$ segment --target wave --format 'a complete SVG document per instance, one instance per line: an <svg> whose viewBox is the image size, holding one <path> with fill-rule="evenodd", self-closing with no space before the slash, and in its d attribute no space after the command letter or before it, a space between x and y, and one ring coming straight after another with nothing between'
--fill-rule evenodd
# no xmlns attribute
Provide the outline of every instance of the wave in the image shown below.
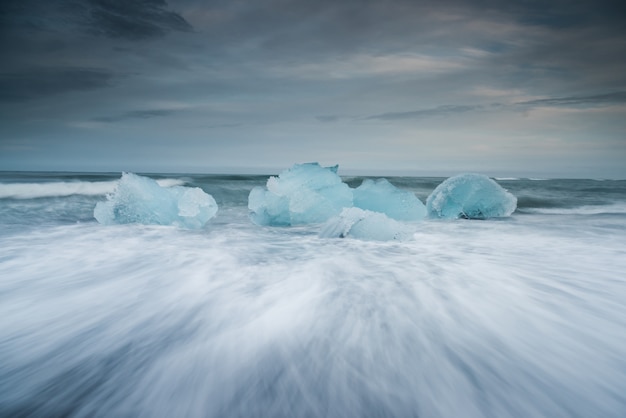
<svg viewBox="0 0 626 418"><path fill-rule="evenodd" d="M162 187L167 187L182 186L184 185L188 182L182 179L164 178L166 179L157 179L156 182Z"/></svg>
<svg viewBox="0 0 626 418"><path fill-rule="evenodd" d="M545 181L549 179L541 178L536 178L516 177L494 177L495 180L500 181Z"/></svg>
<svg viewBox="0 0 626 418"><path fill-rule="evenodd" d="M519 212L537 214L562 215L590 215L613 214L626 214L626 204L622 204L616 203L617 204L601 205L589 205L567 208L560 207L542 208L522 208Z"/></svg>
<svg viewBox="0 0 626 418"><path fill-rule="evenodd" d="M573 208L579 206L574 202L569 199L555 197L529 196L525 195L519 196L518 194L517 209L558 208Z"/></svg>
<svg viewBox="0 0 626 418"><path fill-rule="evenodd" d="M105 195L114 191L118 183L117 179L112 181L107 181L89 182L83 181L61 182L29 183L0 183L0 199L27 199L57 197L65 197L74 195L93 196ZM157 180L158 184L163 187L168 187L184 185L186 181L178 179L166 178Z"/></svg>
<svg viewBox="0 0 626 418"><path fill-rule="evenodd" d="M192 233L173 228L138 225L106 228L94 222L46 228L14 228L9 236L0 227L0 318L0 359L0 416L183 416L404 417L557 417L576 416L625 417L626 393L616 388L626 387L626 361L624 339L626 286L623 279L626 257L618 257L626 244L624 229L603 228L587 223L545 219L539 222L423 222L414 241L389 243L317 238L316 227L268 229L250 223L245 205L232 222L213 224L209 232Z"/></svg>

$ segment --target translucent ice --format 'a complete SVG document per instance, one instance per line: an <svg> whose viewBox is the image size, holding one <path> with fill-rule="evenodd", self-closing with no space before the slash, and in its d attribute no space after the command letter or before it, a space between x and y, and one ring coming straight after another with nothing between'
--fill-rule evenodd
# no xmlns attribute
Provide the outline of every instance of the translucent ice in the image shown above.
<svg viewBox="0 0 626 418"><path fill-rule="evenodd" d="M317 163L297 164L281 173L278 177L270 177L267 182L267 188L256 187L249 193L248 206L251 212L251 220L260 225L285 226L323 222L341 212L342 208L352 206L352 192L337 174L338 166L328 167L322 167Z"/></svg>
<svg viewBox="0 0 626 418"><path fill-rule="evenodd" d="M167 188L159 186L155 180L130 173L123 173L114 192L107 196L107 201L99 202L94 209L94 217L102 224L120 224L133 223L167 225L174 225L190 229L201 228L217 213L218 207L213 197L198 188L176 186Z"/></svg>
<svg viewBox="0 0 626 418"><path fill-rule="evenodd" d="M516 209L517 199L494 181L485 175L477 174L462 174L447 179L436 188L427 199L427 206L428 214L433 217L450 218L484 219L488 218L509 216Z"/></svg>
<svg viewBox="0 0 626 418"><path fill-rule="evenodd" d="M343 209L340 215L327 221L318 235L323 238L341 238L350 237L365 240L385 241L392 240L404 240L410 237L410 232L405 225L388 217L382 213L369 211L354 207Z"/></svg>
<svg viewBox="0 0 626 418"><path fill-rule="evenodd" d="M367 179L360 186L353 190L354 200L354 206L363 209L386 214L389 217L397 220L410 221L422 219L426 216L426 207L412 192L399 189L383 178L375 180Z"/></svg>

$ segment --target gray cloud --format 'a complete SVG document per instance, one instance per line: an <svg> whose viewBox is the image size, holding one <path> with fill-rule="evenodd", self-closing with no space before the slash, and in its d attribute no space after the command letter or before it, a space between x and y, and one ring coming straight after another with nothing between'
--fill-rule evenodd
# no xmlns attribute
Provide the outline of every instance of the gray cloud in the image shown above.
<svg viewBox="0 0 626 418"><path fill-rule="evenodd" d="M225 123L223 124L207 125L203 128L210 129L214 129L233 128L237 128L245 125L242 123Z"/></svg>
<svg viewBox="0 0 626 418"><path fill-rule="evenodd" d="M511 104L497 103L470 105L444 105L433 108L423 109L410 111L390 112L365 117L364 120L380 120L391 121L396 120L419 119L428 117L443 116L472 112L491 111L507 109L511 110L520 109L528 110L530 108L542 106L553 107L599 106L604 106L619 103L626 103L626 92L619 91L610 93L585 96L557 97L518 102ZM317 119L321 122L336 121L340 116L327 115L329 116L318 116Z"/></svg>
<svg viewBox="0 0 626 418"><path fill-rule="evenodd" d="M340 116L336 115L319 115L321 116L316 116L316 118L319 122L326 123L330 123L338 121L340 118Z"/></svg>
<svg viewBox="0 0 626 418"><path fill-rule="evenodd" d="M112 72L104 69L90 68L62 67L58 68L32 68L23 72L0 73L0 101L22 101L73 91L80 91L98 89L110 86L116 75Z"/></svg>
<svg viewBox="0 0 626 418"><path fill-rule="evenodd" d="M558 29L585 26L598 20L621 26L619 16L624 16L624 9L617 0L550 1L520 0L511 1L485 0L470 2L462 0L440 2L433 0L405 0L375 1L347 0L339 2L330 0L306 1L261 0L253 2L207 2L200 0L184 0L179 3L186 13L182 12L196 27L221 44L231 45L245 42L256 51L272 55L299 50L308 54L327 53L331 51L371 52L416 46L439 49L464 43L469 44L479 40L496 47L508 41L507 34L501 33L504 37L493 36L494 25L481 27L475 23L488 22L498 23L500 29L513 22L528 26Z"/></svg>
<svg viewBox="0 0 626 418"><path fill-rule="evenodd" d="M118 86L117 78L140 78L142 74L168 68L184 69L184 62L170 52L170 48L156 47L170 31L191 31L192 27L181 15L170 10L165 0L6 0L0 4L0 52L3 57L3 68L0 72L0 101L7 102L27 101L75 91L87 91ZM101 98L94 98L92 103L97 106ZM140 42L143 40L154 40L157 42Z"/></svg>
<svg viewBox="0 0 626 418"><path fill-rule="evenodd" d="M621 92L616 92L598 95L584 96L575 96L540 99L515 103L518 105L525 106L567 106L590 105L605 105L619 103L626 103L626 92L619 91Z"/></svg>
<svg viewBox="0 0 626 418"><path fill-rule="evenodd" d="M137 40L163 36L170 30L189 31L193 28L181 15L166 9L167 3L163 0L91 0L87 3L91 6L88 14L88 30L94 33L114 38L122 38L132 40Z"/></svg>
<svg viewBox="0 0 626 418"><path fill-rule="evenodd" d="M365 120L384 120L388 121L392 120L419 119L426 117L439 116L445 116L454 114L465 113L474 111L483 110L485 107L481 105L444 105L434 108L417 110L413 111L397 112L390 112L366 117Z"/></svg>
<svg viewBox="0 0 626 418"><path fill-rule="evenodd" d="M126 120L137 119L146 119L162 117L168 116L179 111L179 109L150 109L146 110L138 110L130 111L120 114L112 116L92 118L93 121L108 123L112 123Z"/></svg>
<svg viewBox="0 0 626 418"><path fill-rule="evenodd" d="M190 31L193 27L179 14L167 9L167 3L163 0L18 0L5 0L0 13L1 30L11 35L36 31L43 31L53 33L71 33L76 31L113 38L137 40L160 37L171 31Z"/></svg>

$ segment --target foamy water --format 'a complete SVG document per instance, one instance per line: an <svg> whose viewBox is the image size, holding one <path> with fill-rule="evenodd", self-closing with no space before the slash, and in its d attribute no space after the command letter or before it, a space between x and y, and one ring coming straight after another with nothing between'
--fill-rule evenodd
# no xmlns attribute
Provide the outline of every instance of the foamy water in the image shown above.
<svg viewBox="0 0 626 418"><path fill-rule="evenodd" d="M212 194L220 206L219 214L203 230L191 231L171 227L132 225L102 226L88 216L103 194L0 199L0 370L0 416L159 416L410 417L620 417L626 415L626 248L626 218L623 212L589 212L586 204L617 206L624 204L623 183L605 185L573 183L501 181L512 193L522 197L520 211L507 219L486 221L424 221L410 226L416 231L408 242L380 242L318 238L319 225L293 228L259 227L249 222L246 205L247 192L265 178L192 176L184 181ZM392 183L415 192L422 201L441 179L391 179ZM565 213L543 213L559 201ZM567 199L580 195L580 210Z"/></svg>
<svg viewBox="0 0 626 418"><path fill-rule="evenodd" d="M114 192L117 181L100 181L94 182L76 181L70 182L23 183L0 183L0 198L27 199L58 197L63 197L75 195L94 196L103 195ZM156 181L163 187L168 187L185 184L184 180L174 179L160 179Z"/></svg>

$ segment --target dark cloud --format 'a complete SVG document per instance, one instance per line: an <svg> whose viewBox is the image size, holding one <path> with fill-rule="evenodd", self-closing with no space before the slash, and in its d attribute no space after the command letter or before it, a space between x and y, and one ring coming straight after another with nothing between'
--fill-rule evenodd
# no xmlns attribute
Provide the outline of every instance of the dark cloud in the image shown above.
<svg viewBox="0 0 626 418"><path fill-rule="evenodd" d="M204 126L205 129L214 129L233 128L237 128L245 125L242 123L222 123L224 124L220 124L210 125Z"/></svg>
<svg viewBox="0 0 626 418"><path fill-rule="evenodd" d="M0 101L22 101L74 91L93 90L110 86L117 74L104 69L86 68L62 67L60 68L33 68L20 72L0 73Z"/></svg>
<svg viewBox="0 0 626 418"><path fill-rule="evenodd" d="M135 119L146 119L162 117L168 116L180 110L177 109L150 109L146 110L138 110L126 112L118 115L113 116L93 118L92 120L99 122L112 123L126 120Z"/></svg>
<svg viewBox="0 0 626 418"><path fill-rule="evenodd" d="M166 9L167 5L165 1L161 0L91 0L87 2L90 6L88 22L88 30L94 33L114 38L121 38L133 40L137 40L163 36L170 30L189 31L193 28L181 15Z"/></svg>
<svg viewBox="0 0 626 418"><path fill-rule="evenodd" d="M191 25L179 14L170 10L165 0L5 0L0 3L0 54L2 61L0 72L0 101L9 102L24 101L77 91L86 91L117 86L116 79L120 74L138 78L145 72L164 67L184 68L184 63L170 53L170 48L157 47L167 33L174 31L192 31ZM99 99L95 96L93 104L97 105ZM138 42L152 39L158 42Z"/></svg>
<svg viewBox="0 0 626 418"><path fill-rule="evenodd" d="M319 115L321 116L316 116L316 119L320 122L326 123L330 123L338 121L340 118L340 116L334 115Z"/></svg>
<svg viewBox="0 0 626 418"><path fill-rule="evenodd" d="M510 9L511 13L519 16L519 20L525 23L542 25L557 28L562 28L575 27L600 20L606 23L611 21L617 23L626 16L626 11L621 0L599 0L595 1L583 0L554 0L549 2L538 0L521 0L511 2Z"/></svg>
<svg viewBox="0 0 626 418"><path fill-rule="evenodd" d="M557 0L548 2L536 0L517 0L504 2L497 0L479 0L471 2L456 0L442 2L434 0L390 0L386 1L356 0L334 1L330 0L306 1L263 0L246 2L240 1L221 1L183 0L179 3L188 10L186 16L200 29L222 44L246 42L257 50L272 55L299 49L310 54L333 51L349 51L356 52L401 49L411 45L437 49L465 43L470 44L476 41L476 37L467 38L469 28L477 35L483 30L486 36L481 41L497 44L508 39L494 36L487 27L475 27L478 22L494 22L502 26L514 22L527 26L537 26L557 29L586 26L599 20L621 26L619 16L623 17L625 8L616 0L576 1Z"/></svg>
<svg viewBox="0 0 626 418"><path fill-rule="evenodd" d="M465 113L484 109L484 106L480 105L443 105L435 108L401 112L390 112L366 117L365 120L384 120L388 121L392 120L419 119L426 117L439 116L445 116L454 114Z"/></svg>
<svg viewBox="0 0 626 418"><path fill-rule="evenodd" d="M503 110L513 110L520 109L527 110L531 108L542 106L553 107L599 106L605 106L620 103L626 103L626 92L619 91L611 93L585 96L557 97L518 102L513 104L495 103L491 103L487 105L444 105L433 108L410 111L394 112L383 113L366 117L364 120L378 120L391 121L396 120L419 119L437 116L444 116L472 112ZM317 119L322 122L328 122L337 120L339 116L328 115L330 116L318 116Z"/></svg>
<svg viewBox="0 0 626 418"><path fill-rule="evenodd" d="M591 105L605 105L619 103L626 103L626 92L620 91L606 94L586 96L579 96L563 97L540 99L515 103L518 105L525 106L568 106Z"/></svg>
<svg viewBox="0 0 626 418"><path fill-rule="evenodd" d="M160 37L171 31L189 31L193 28L181 15L168 9L167 3L163 0L19 0L6 0L0 11L3 35L14 36L34 31L43 31L55 33L72 33L79 32L113 38L132 40L139 40Z"/></svg>

